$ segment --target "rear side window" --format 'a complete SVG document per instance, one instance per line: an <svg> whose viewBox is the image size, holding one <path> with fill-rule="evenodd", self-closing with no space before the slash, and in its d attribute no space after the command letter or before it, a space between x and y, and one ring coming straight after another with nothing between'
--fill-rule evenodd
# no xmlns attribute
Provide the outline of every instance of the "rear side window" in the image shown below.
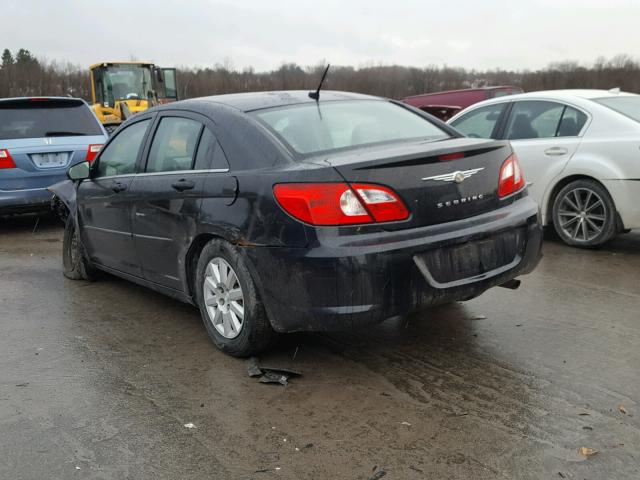
<svg viewBox="0 0 640 480"><path fill-rule="evenodd" d="M199 122L191 119L178 117L163 117L160 122L154 137L147 162L146 172L160 172L189 170L193 167L197 145L203 125Z"/></svg>
<svg viewBox="0 0 640 480"><path fill-rule="evenodd" d="M195 170L210 169L228 169L229 165L226 159L225 155L215 137L209 129L205 127L200 140L196 156L195 165Z"/></svg>
<svg viewBox="0 0 640 480"><path fill-rule="evenodd" d="M377 100L360 100L355 101L320 102L258 111L253 114L271 129L295 151L301 154L310 154L374 144L410 140L437 140L446 138L450 135L426 119L407 109L387 101Z"/></svg>
<svg viewBox="0 0 640 480"><path fill-rule="evenodd" d="M587 115L582 112L571 107L567 106L564 110L556 136L561 137L570 137L579 135L583 128L587 120Z"/></svg>
<svg viewBox="0 0 640 480"><path fill-rule="evenodd" d="M467 114L463 115L452 122L452 126L468 137L477 138L492 138L497 123L507 103L498 103L475 109L471 111Z"/></svg>
<svg viewBox="0 0 640 480"><path fill-rule="evenodd" d="M571 107L556 102L540 101L519 101L514 104L506 130L506 138L510 140L577 136L582 129L587 119L585 114Z"/></svg>
<svg viewBox="0 0 640 480"><path fill-rule="evenodd" d="M95 136L103 134L98 122L86 104L80 101L68 100L29 99L25 100L0 102L0 140L52 137L61 136Z"/></svg>
<svg viewBox="0 0 640 480"><path fill-rule="evenodd" d="M97 172L96 176L100 177L116 175L121 175L134 173L136 161L143 143L150 120L144 120L129 126L120 131L114 139L107 145L98 158Z"/></svg>

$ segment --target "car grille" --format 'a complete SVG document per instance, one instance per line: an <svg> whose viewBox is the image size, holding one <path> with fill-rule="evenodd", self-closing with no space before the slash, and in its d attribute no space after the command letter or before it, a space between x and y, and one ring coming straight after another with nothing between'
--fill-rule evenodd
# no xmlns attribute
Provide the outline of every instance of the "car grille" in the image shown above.
<svg viewBox="0 0 640 480"><path fill-rule="evenodd" d="M519 263L525 245L525 228L520 228L503 232L454 246L437 249L417 255L416 262L425 266L432 281L443 286L450 283L481 276L487 273L498 270L506 266Z"/></svg>

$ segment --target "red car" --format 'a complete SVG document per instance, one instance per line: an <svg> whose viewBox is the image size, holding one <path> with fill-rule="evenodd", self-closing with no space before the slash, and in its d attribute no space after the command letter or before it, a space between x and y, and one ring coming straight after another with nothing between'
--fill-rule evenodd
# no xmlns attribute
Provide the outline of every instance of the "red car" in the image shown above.
<svg viewBox="0 0 640 480"><path fill-rule="evenodd" d="M418 108L445 121L446 121L458 112L466 108L471 105L487 99L508 95L523 93L522 88L511 86L496 86L494 87L487 87L457 90L417 95L404 98L403 102Z"/></svg>

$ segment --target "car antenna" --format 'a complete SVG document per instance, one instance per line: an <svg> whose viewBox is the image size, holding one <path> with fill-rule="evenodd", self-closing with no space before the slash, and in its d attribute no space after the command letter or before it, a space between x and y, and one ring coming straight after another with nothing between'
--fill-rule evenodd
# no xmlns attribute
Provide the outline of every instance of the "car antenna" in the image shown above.
<svg viewBox="0 0 640 480"><path fill-rule="evenodd" d="M321 89L331 64L327 64L327 65L322 76L319 84L315 92L309 92L309 97L313 99L317 102L319 101L320 91Z"/></svg>

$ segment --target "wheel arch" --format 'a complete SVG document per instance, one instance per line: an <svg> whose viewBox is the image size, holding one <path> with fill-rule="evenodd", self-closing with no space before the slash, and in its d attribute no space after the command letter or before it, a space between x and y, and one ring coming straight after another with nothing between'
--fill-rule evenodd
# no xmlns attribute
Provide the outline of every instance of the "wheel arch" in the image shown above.
<svg viewBox="0 0 640 480"><path fill-rule="evenodd" d="M251 244L238 235L232 235L228 238L224 235L220 233L207 232L198 234L193 240L189 248L185 257L185 277L187 285L187 294L193 304L197 304L195 297L195 285L197 266L200 255L203 249L211 240L218 239L228 242L234 246L237 247L252 277L259 295L263 299L262 303L265 309L269 323L274 327L273 314L268 302L264 302L264 288L262 281L250 256L244 253L244 248L261 248L257 245Z"/></svg>
<svg viewBox="0 0 640 480"><path fill-rule="evenodd" d="M244 247L253 246L235 232L229 235L219 232L213 232L209 231L200 233L195 236L186 252L184 265L187 293L193 299L195 292L194 286L195 280L195 275L200 254L207 243L215 239L219 239L227 242L237 247ZM247 257L247 255L243 255L244 259L248 264L251 273L255 276L255 270L253 265ZM254 279L260 291L261 293L261 287L259 279Z"/></svg>
<svg viewBox="0 0 640 480"><path fill-rule="evenodd" d="M546 198L545 204L542 207L544 217L543 222L545 226L553 224L553 206L558 193L567 185L578 180L588 180L596 182L599 185L607 192L613 203L616 217L616 221L618 224L618 229L622 229L623 227L621 219L616 206L614 198L609 190L599 179L587 174L576 173L564 177L560 179L554 184Z"/></svg>

